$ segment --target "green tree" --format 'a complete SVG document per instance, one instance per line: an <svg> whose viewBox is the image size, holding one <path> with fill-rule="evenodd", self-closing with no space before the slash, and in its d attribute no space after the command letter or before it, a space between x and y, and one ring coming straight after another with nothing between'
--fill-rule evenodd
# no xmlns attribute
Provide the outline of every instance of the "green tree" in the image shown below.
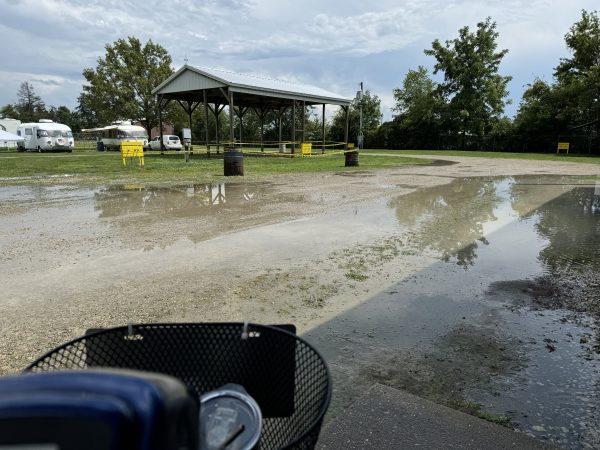
<svg viewBox="0 0 600 450"><path fill-rule="evenodd" d="M443 72L444 80L439 86L439 91L448 104L443 118L449 131L462 133L464 141L465 134L484 135L491 130L493 122L500 118L508 101L507 83L511 80L511 76L501 76L498 72L500 63L509 50L497 51L497 38L496 23L487 18L484 22L477 23L477 31L471 32L467 26L460 29L458 38L446 41L444 46L437 39L433 41L431 49L425 50L425 54L434 57L437 61L434 67L434 73Z"/></svg>
<svg viewBox="0 0 600 450"><path fill-rule="evenodd" d="M80 131L80 124L79 117L76 111L71 111L68 107L64 106L59 106L58 108L51 106L48 110L48 118L56 122L64 124L70 127L74 131Z"/></svg>
<svg viewBox="0 0 600 450"><path fill-rule="evenodd" d="M97 114L92 105L89 104L88 97L83 93L81 93L78 98L78 105L75 110L78 117L79 125L81 129L101 127L101 124L97 115Z"/></svg>
<svg viewBox="0 0 600 450"><path fill-rule="evenodd" d="M565 90L570 100L569 110L567 114L571 116L572 125L596 121L596 133L600 135L600 19L596 11L589 13L583 9L581 19L573 25L565 36L566 45L571 53L571 58L562 58L556 69L555 74L559 88Z"/></svg>
<svg viewBox="0 0 600 450"><path fill-rule="evenodd" d="M600 136L600 20L596 12L589 13L584 10L580 20L573 25L565 36L565 41L572 57L561 59L555 71L553 84L537 79L527 87L523 95L515 122L516 130L537 148L554 151L558 135L573 135L573 127L588 124L589 137ZM592 142L590 139L589 144L591 149Z"/></svg>
<svg viewBox="0 0 600 450"><path fill-rule="evenodd" d="M432 120L435 116L441 100L438 95L437 91L438 85L429 76L428 71L423 66L419 66L416 70L409 70L403 82L402 88L398 88L394 89L394 97L397 104L393 109L401 115L405 115L408 120L414 123L427 122Z"/></svg>
<svg viewBox="0 0 600 450"><path fill-rule="evenodd" d="M150 40L143 45L139 39L130 36L126 39L120 39L111 44L106 45L106 53L104 57L97 60L97 65L95 69L89 68L84 69L83 74L87 82L83 89L80 99L95 115L100 123L109 123L114 120L121 119L132 119L140 122L148 132L159 124L156 100L151 91L172 74L171 58L164 48Z"/></svg>
<svg viewBox="0 0 600 450"><path fill-rule="evenodd" d="M360 113L360 108L362 105L363 119L364 147L372 147L377 130L381 122L382 115L381 110L381 101L378 96L373 94L367 89L363 94L360 100L355 98L350 105L349 116L349 136L348 138L350 142L357 142L357 137L359 133ZM329 130L329 139L335 141L340 142L344 141L346 122L345 113L342 108L339 108L334 115Z"/></svg>
<svg viewBox="0 0 600 450"><path fill-rule="evenodd" d="M0 118L7 118L18 119L20 115L15 106L15 105L11 104L7 104L0 108Z"/></svg>
<svg viewBox="0 0 600 450"><path fill-rule="evenodd" d="M21 84L17 94L17 103L15 104L15 108L18 113L18 119L22 122L36 122L47 114L46 105L39 95L36 94L33 85L27 81L26 81Z"/></svg>
<svg viewBox="0 0 600 450"><path fill-rule="evenodd" d="M551 136L554 141L557 133L566 130L568 124L568 120L564 113L567 107L563 93L557 87L537 78L533 83L529 85L523 94L515 121L515 127L519 133L528 136Z"/></svg>
<svg viewBox="0 0 600 450"><path fill-rule="evenodd" d="M403 82L402 87L394 90L394 96L396 103L394 109L398 114L394 121L394 126L399 128L396 135L404 141L396 143L395 147L412 148L424 148L431 147L440 130L440 121L445 105L437 84L429 76L428 72L422 65L415 70L409 70Z"/></svg>

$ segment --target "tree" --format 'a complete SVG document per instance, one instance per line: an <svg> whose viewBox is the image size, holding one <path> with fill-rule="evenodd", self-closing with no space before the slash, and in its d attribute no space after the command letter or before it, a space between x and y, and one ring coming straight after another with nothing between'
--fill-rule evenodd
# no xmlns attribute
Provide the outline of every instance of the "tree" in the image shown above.
<svg viewBox="0 0 600 450"><path fill-rule="evenodd" d="M439 107L440 98L436 95L437 85L429 76L428 71L423 66L419 66L417 70L409 70L403 82L403 87L394 89L394 96L396 103L394 110L400 114L409 117L411 121L416 123L430 120L434 117L436 107Z"/></svg>
<svg viewBox="0 0 600 450"><path fill-rule="evenodd" d="M567 107L565 103L565 99L559 88L537 78L524 92L519 107L517 115L515 119L515 127L519 133L528 136L551 136L554 142L557 133L566 131L569 123L564 114Z"/></svg>
<svg viewBox="0 0 600 450"><path fill-rule="evenodd" d="M349 116L349 142L356 141L359 132L360 112L360 108L362 105L363 119L364 147L371 147L377 129L381 122L382 115L381 110L381 101L377 95L373 95L368 89L363 94L360 100L355 98L350 105ZM340 107L333 117L331 125L329 128L329 139L338 142L344 141L346 123L345 112Z"/></svg>
<svg viewBox="0 0 600 450"><path fill-rule="evenodd" d="M507 103L507 83L511 80L511 76L502 76L498 74L499 65L509 50L496 51L498 34L496 30L496 24L488 17L485 22L478 23L476 32L471 33L468 27L460 28L458 38L447 41L442 45L437 39L433 41L431 49L425 50L425 54L435 57L437 61L434 67L434 73L444 72L444 82L439 85L439 91L448 104L445 117L449 131L462 133L464 141L465 134L483 135L490 131L493 122L501 116Z"/></svg>
<svg viewBox="0 0 600 450"><path fill-rule="evenodd" d="M596 134L600 135L600 19L596 11L589 13L583 9L581 19L573 25L565 36L565 41L572 54L571 58L563 58L556 68L555 75L559 88L568 91L570 106L571 125L578 125L583 123L596 121Z"/></svg>
<svg viewBox="0 0 600 450"><path fill-rule="evenodd" d="M100 127L101 125L98 117L96 112L90 102L89 98L83 93L81 93L78 98L78 105L75 110L78 117L79 125L81 129L92 128Z"/></svg>
<svg viewBox="0 0 600 450"><path fill-rule="evenodd" d="M131 119L140 122L148 132L159 124L156 100L151 91L172 74L171 58L164 48L150 40L143 45L139 39L130 36L126 39L120 39L111 44L106 45L106 54L104 58L99 58L95 69L87 68L82 72L88 84L84 85L83 92L80 97L80 103L91 110L100 123L107 123L119 119Z"/></svg>
<svg viewBox="0 0 600 450"><path fill-rule="evenodd" d="M46 114L46 107L41 97L36 94L33 85L26 81L21 84L17 94L17 101L15 108L19 115L18 119L22 122L36 122Z"/></svg>
<svg viewBox="0 0 600 450"><path fill-rule="evenodd" d="M437 84L429 76L428 72L423 66L419 66L417 70L409 70L403 82L402 88L394 89L394 97L396 101L396 105L394 109L398 114L394 121L394 126L399 128L397 136L401 137L404 142L394 145L406 148L424 148L431 147L440 130L440 120L445 105Z"/></svg>
<svg viewBox="0 0 600 450"><path fill-rule="evenodd" d="M559 135L572 135L574 126L587 125L588 130L588 150L594 147L593 136L600 137L600 20L596 12L589 13L584 10L580 20L573 25L565 36L566 45L571 53L571 57L561 59L555 70L553 84L537 79L527 87L523 95L515 122L516 129L524 136L529 145L554 151L556 147L556 142Z"/></svg>
<svg viewBox="0 0 600 450"><path fill-rule="evenodd" d="M0 118L7 118L18 119L20 115L15 106L15 105L11 104L7 104L1 108L0 109Z"/></svg>

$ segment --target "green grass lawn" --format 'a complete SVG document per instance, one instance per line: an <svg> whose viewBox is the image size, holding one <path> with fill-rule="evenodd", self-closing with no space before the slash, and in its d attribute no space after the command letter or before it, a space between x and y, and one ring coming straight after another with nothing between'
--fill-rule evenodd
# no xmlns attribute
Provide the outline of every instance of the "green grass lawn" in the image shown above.
<svg viewBox="0 0 600 450"><path fill-rule="evenodd" d="M139 168L135 157L133 165L122 166L119 152L100 152L76 149L73 153L30 153L4 152L0 153L0 184L26 183L33 178L55 182L57 177L65 176L65 180L70 178L84 184L113 183L130 182L159 183L191 181L196 182L210 181L223 176L223 153L217 154L213 151L209 159L205 152L196 152L189 163L184 162L183 152L170 151L161 156L159 152L149 151L145 153L145 168ZM264 174L307 172L328 172L365 170L413 164L427 164L431 161L417 158L394 158L365 154L360 156L360 166L346 168L343 154L305 158L299 157L259 156L246 152L244 159L245 174L250 176Z"/></svg>
<svg viewBox="0 0 600 450"><path fill-rule="evenodd" d="M139 168L136 163L122 168L119 152L97 152L93 150L77 148L73 153L18 153L14 151L0 152L0 184L10 184L27 183L33 178L42 182L55 182L57 176L84 184L123 183L132 182L152 183L187 182L209 182L213 179L223 177L223 153L217 155L214 151L209 159L204 151L195 153L189 163L184 162L183 152L170 151L161 156L159 152L151 151L146 152L144 168ZM583 163L600 164L600 157L562 154L522 153L461 151L450 151L362 150L360 156L360 167L344 167L344 154L335 154L305 158L298 156L292 158L279 156L278 152L269 156L259 156L253 152L260 153L257 149L245 150L244 164L246 177L254 177L263 174L278 174L302 172L331 172L365 170L394 167L410 164L429 164L431 159L412 158L413 155L456 156L523 159L553 161L569 161Z"/></svg>

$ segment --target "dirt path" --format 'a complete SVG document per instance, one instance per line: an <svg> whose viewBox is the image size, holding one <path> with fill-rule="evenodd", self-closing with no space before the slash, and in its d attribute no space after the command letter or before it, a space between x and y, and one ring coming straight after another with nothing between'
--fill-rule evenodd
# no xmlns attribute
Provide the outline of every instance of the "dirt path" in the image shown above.
<svg viewBox="0 0 600 450"><path fill-rule="evenodd" d="M400 228L392 215L372 207L424 187L444 185L458 177L536 174L600 175L600 166L551 162L455 157L434 158L455 164L400 167L396 169L333 174L300 174L268 177L248 175L243 179L227 180L225 187L174 187L161 190L131 186L124 190L101 187L92 190L71 185L52 187L0 187L0 278L2 310L0 317L0 373L16 372L37 356L64 341L82 334L86 328L122 325L129 321L217 321L246 320L264 323L295 322L303 333L376 294L388 286L428 265L434 256L413 249L410 231Z"/></svg>

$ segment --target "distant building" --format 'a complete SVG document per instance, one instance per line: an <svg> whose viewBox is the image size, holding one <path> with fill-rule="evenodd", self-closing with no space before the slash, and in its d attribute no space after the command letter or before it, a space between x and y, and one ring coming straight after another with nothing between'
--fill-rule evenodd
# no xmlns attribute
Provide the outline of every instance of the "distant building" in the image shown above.
<svg viewBox="0 0 600 450"><path fill-rule="evenodd" d="M21 121L16 119L8 118L0 118L0 129L11 133L16 134L18 126L21 124Z"/></svg>
<svg viewBox="0 0 600 450"><path fill-rule="evenodd" d="M0 129L6 131L10 133L17 134L17 129L21 122L20 120L9 118L0 118ZM13 148L17 146L17 142L6 142L2 141L4 142L0 142L0 147L7 148Z"/></svg>
<svg viewBox="0 0 600 450"><path fill-rule="evenodd" d="M163 135L175 135L174 130L175 128L173 124L163 123ZM159 127L155 127L151 129L150 138L151 139L160 135L160 129Z"/></svg>

